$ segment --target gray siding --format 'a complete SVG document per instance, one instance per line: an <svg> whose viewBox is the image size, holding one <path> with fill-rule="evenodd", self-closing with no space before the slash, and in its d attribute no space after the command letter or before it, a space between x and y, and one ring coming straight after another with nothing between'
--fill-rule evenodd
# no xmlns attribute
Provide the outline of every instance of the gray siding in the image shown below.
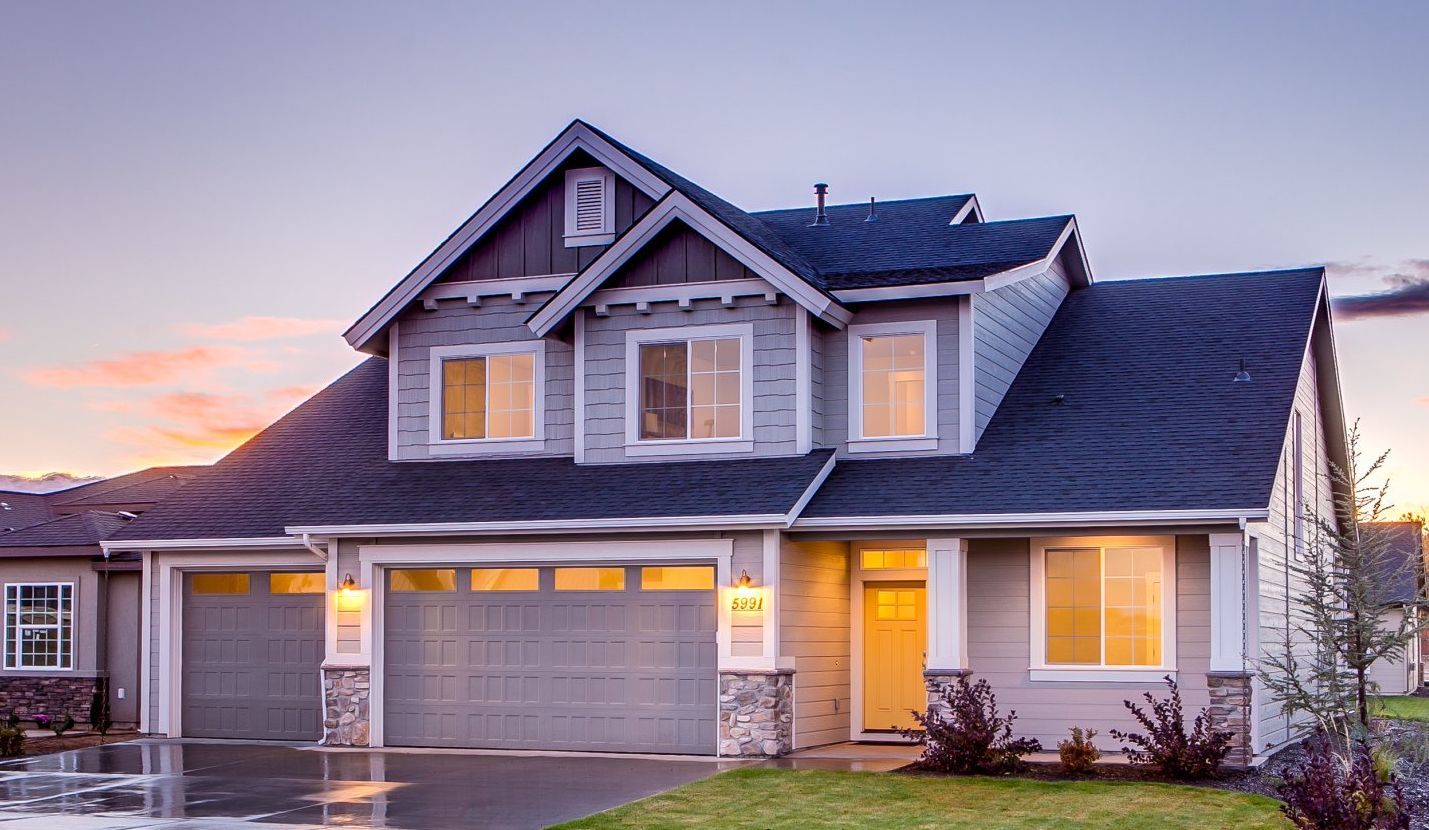
<svg viewBox="0 0 1429 830"><path fill-rule="evenodd" d="M1126 699L1140 700L1142 692L1164 693L1164 683L1134 683L1030 682L1030 543L1029 539L975 539L970 542L968 566L968 626L969 664L975 678L988 679L1003 710L1015 709L1019 717L1014 729L1018 735L1036 738L1049 750L1066 737L1070 726L1075 725L1098 730L1097 744L1105 749L1118 749L1108 730L1136 727L1122 703ZM1187 711L1195 712L1210 702L1204 676L1209 666L1209 544L1207 536L1177 536L1177 677Z"/></svg>
<svg viewBox="0 0 1429 830"><path fill-rule="evenodd" d="M417 306L398 319L397 460L420 460L430 458L428 420L436 396L430 388L430 347L537 340L526 324L527 318L549 294L534 294L524 303L516 303L508 297L484 297L482 306L474 309L459 301L445 301L433 312ZM545 447L543 455L570 455L573 451L574 391L574 346L553 337L545 339ZM492 453L478 451L484 457Z"/></svg>
<svg viewBox="0 0 1429 830"><path fill-rule="evenodd" d="M101 583L102 575L95 572L88 556L69 556L65 557L0 559L0 585L8 583L73 583L73 671L5 670L0 661L0 677L15 676L33 677L49 675L69 677L93 677L98 672L100 643L98 634L105 607Z"/></svg>
<svg viewBox="0 0 1429 830"><path fill-rule="evenodd" d="M974 333L975 419L975 438L980 437L1010 386L1070 289L1070 284L1059 261L1043 274L987 293L972 295Z"/></svg>
<svg viewBox="0 0 1429 830"><path fill-rule="evenodd" d="M643 315L628 305L611 307L609 316L598 317L585 308L585 387L586 461L590 463L666 460L673 456L644 456L627 459L624 450L626 435L626 333L632 330L752 322L754 330L753 357L753 456L791 455L796 451L795 330L796 305L783 296L777 305L768 305L760 298L739 298L733 308L724 308L718 300L696 300L688 312L664 302ZM737 453L728 457L751 457L751 453Z"/></svg>
<svg viewBox="0 0 1429 830"><path fill-rule="evenodd" d="M139 712L141 655L140 642L142 600L141 595L141 574L134 572L113 572L109 574L108 597L106 616L106 659L110 677L110 698L111 718L117 723L131 724L138 722ZM123 700L117 698L118 691L123 688L125 696Z"/></svg>
<svg viewBox="0 0 1429 830"><path fill-rule="evenodd" d="M938 454L955 454L959 452L959 301L956 297L906 302L885 302L866 305L857 311L850 325L931 320L936 320L937 350L937 394ZM847 330L836 330L814 327L822 379L815 396L822 413L822 435L816 434L816 444L842 450L849 436L849 336ZM858 453L857 458L878 457L889 453Z"/></svg>
<svg viewBox="0 0 1429 830"><path fill-rule="evenodd" d="M692 229L680 222L673 222L606 283L606 287L631 287L679 284L724 280L757 279L757 275L732 256Z"/></svg>
<svg viewBox="0 0 1429 830"><path fill-rule="evenodd" d="M850 547L846 541L798 542L784 538L781 545L779 618L780 622L780 657L793 660L795 672L795 748L800 748L850 740L851 685L850 680Z"/></svg>

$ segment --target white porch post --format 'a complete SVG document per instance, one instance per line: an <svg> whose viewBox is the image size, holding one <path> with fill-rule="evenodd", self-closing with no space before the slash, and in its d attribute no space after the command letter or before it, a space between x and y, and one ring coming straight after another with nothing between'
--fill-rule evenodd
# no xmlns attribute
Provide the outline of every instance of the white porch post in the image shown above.
<svg viewBox="0 0 1429 830"><path fill-rule="evenodd" d="M947 674L964 672L968 669L967 642L967 568L968 540L960 538L928 538L927 543L927 598L928 650L925 669L926 674Z"/></svg>
<svg viewBox="0 0 1429 830"><path fill-rule="evenodd" d="M1247 672L1246 605L1247 587L1245 583L1250 570L1249 564L1246 560L1246 541L1243 532L1209 534L1210 560L1211 649L1209 668L1211 672Z"/></svg>

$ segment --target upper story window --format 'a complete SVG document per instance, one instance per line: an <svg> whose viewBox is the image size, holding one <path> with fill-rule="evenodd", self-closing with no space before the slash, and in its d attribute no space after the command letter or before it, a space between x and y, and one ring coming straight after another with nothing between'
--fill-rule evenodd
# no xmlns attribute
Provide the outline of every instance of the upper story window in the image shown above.
<svg viewBox="0 0 1429 830"><path fill-rule="evenodd" d="M544 343L539 341L513 343L436 347L431 348L431 385L433 404L430 428L432 444L540 441L543 437L543 395Z"/></svg>
<svg viewBox="0 0 1429 830"><path fill-rule="evenodd" d="M39 583L35 584L9 584L5 585L4 667L8 669L73 670L73 599L74 585L70 583Z"/></svg>
<svg viewBox="0 0 1429 830"><path fill-rule="evenodd" d="M750 442L752 429L752 327L749 323L654 330L639 330L627 332L627 451L634 445L715 444L714 449L665 449L670 452L728 452L752 450L752 446L729 446L733 442Z"/></svg>
<svg viewBox="0 0 1429 830"><path fill-rule="evenodd" d="M566 247L610 244L614 239L614 214L615 178L607 168L595 167L568 170L565 175L565 227L564 238Z"/></svg>
<svg viewBox="0 0 1429 830"><path fill-rule="evenodd" d="M926 450L936 448L936 363L936 321L915 322L849 326L850 406L850 452L908 449Z"/></svg>

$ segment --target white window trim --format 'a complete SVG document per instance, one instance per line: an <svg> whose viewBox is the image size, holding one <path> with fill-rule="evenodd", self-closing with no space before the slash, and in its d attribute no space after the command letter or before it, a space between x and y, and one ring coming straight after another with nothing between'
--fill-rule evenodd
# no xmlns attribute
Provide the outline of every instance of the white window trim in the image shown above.
<svg viewBox="0 0 1429 830"><path fill-rule="evenodd" d="M753 452L753 348L754 332L752 322L630 330L626 332L625 357L626 377L625 400L625 418L626 428L625 455L632 456L707 454ZM698 438L643 440L639 439L640 407L639 349L642 344L736 338L740 340L740 435L732 438Z"/></svg>
<svg viewBox="0 0 1429 830"><path fill-rule="evenodd" d="M21 665L19 661L21 656L14 646L18 632L11 629L9 614L5 613L3 638L4 656L0 665L5 671L46 673L71 672L76 671L77 622L78 608L76 583L72 582L16 582L4 584L0 599L7 611L11 588L69 588L70 614L68 648L69 666L39 666ZM22 626L34 628L63 628L59 626Z"/></svg>
<svg viewBox="0 0 1429 830"><path fill-rule="evenodd" d="M576 247L611 244L614 240L615 182L614 174L609 169L602 167L568 169L565 174L564 207L564 247ZM579 233L574 230L576 221L576 182L603 179L603 223L600 231Z"/></svg>
<svg viewBox="0 0 1429 830"><path fill-rule="evenodd" d="M540 340L431 347L429 354L429 373L428 442L429 452L435 455L541 451L545 447L545 342ZM443 390L442 361L449 359L461 359L524 353L533 354L533 380L534 386L533 435L528 437L464 439L444 439L442 435Z"/></svg>
<svg viewBox="0 0 1429 830"><path fill-rule="evenodd" d="M1174 536L1148 537L1056 537L1034 538L1030 547L1030 653L1029 680L1036 681L1113 682L1157 683L1166 675L1176 676L1177 600L1176 546ZM1162 612L1162 665L1151 667L1064 665L1049 665L1046 661L1045 550L1070 547L1102 549L1130 547L1159 548L1162 554L1163 581Z"/></svg>
<svg viewBox="0 0 1429 830"><path fill-rule="evenodd" d="M938 355L936 329L936 320L853 325L848 326L849 403L848 412L848 453L903 451L907 452L936 450L938 446L937 371ZM861 338L868 336L906 335L919 333L924 337L925 365L924 433L919 436L864 437L862 420L863 398L862 374L863 368Z"/></svg>

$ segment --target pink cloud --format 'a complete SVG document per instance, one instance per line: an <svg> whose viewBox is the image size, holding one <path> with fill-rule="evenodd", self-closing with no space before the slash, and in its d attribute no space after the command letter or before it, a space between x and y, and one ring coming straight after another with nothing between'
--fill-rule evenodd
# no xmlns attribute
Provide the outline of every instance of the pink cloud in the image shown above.
<svg viewBox="0 0 1429 830"><path fill-rule="evenodd" d="M218 368L240 366L251 371L270 371L277 367L270 361L263 359L250 350L228 346L197 346L173 351L138 351L79 364L37 367L21 372L21 378L31 385L66 388L88 387L121 388L159 385L193 380Z"/></svg>
<svg viewBox="0 0 1429 830"><path fill-rule="evenodd" d="M3 343L13 339L13 332L9 329L5 327L0 327L0 343Z"/></svg>
<svg viewBox="0 0 1429 830"><path fill-rule="evenodd" d="M343 325L342 321L321 319L307 319L286 317L246 316L235 320L218 324L186 323L175 325L175 331L186 336L218 340L251 341L282 339L340 332Z"/></svg>

